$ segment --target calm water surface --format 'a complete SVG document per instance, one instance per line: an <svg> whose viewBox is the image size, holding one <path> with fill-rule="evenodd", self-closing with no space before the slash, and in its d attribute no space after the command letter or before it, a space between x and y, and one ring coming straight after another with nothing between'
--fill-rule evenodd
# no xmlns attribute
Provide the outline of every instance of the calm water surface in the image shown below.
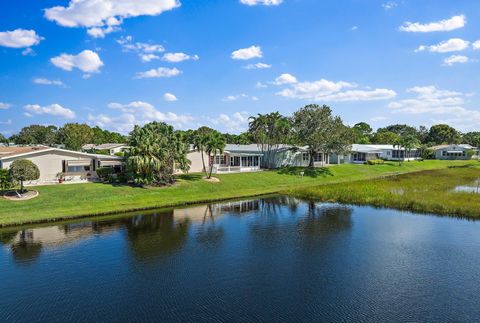
<svg viewBox="0 0 480 323"><path fill-rule="evenodd" d="M390 210L307 202L287 197L274 197L262 199L156 212L144 212L125 217L91 222L80 222L0 232L0 321L40 321L44 322L103 321L311 321L429 321L480 321L480 222L413 214Z"/></svg>

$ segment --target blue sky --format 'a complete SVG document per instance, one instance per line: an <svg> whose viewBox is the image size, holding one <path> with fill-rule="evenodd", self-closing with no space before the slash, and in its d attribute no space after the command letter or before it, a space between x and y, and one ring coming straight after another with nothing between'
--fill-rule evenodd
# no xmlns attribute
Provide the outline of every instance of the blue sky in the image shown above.
<svg viewBox="0 0 480 323"><path fill-rule="evenodd" d="M157 120L185 129L208 125L223 131L237 133L246 129L249 115L277 110L288 115L308 103L327 104L350 125L364 120L375 128L394 123L407 123L417 126L448 122L463 131L479 129L480 117L479 83L480 37L480 1L451 1L297 0L49 0L40 1L18 0L3 3L0 12L0 131L7 136L32 123L62 125L67 122L83 122L126 133L136 124Z"/></svg>

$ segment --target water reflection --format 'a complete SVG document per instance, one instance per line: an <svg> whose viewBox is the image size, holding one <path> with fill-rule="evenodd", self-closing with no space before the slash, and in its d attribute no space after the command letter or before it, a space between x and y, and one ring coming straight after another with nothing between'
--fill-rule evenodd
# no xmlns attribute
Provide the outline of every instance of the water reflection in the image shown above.
<svg viewBox="0 0 480 323"><path fill-rule="evenodd" d="M475 181L474 182L467 185L463 185L455 187L453 191L456 192L471 193L480 194L480 179L479 179Z"/></svg>
<svg viewBox="0 0 480 323"><path fill-rule="evenodd" d="M57 249L76 244L95 236L102 236L116 232L125 232L124 236L129 250L137 261L146 262L154 261L180 252L188 240L190 230L196 242L211 247L220 246L226 234L223 222L219 221L226 215L236 217L250 215L254 216L250 228L257 238L273 241L277 238L283 239L290 234L321 234L351 228L350 207L328 206L311 202L307 204L296 198L285 196L278 196L269 198L221 203L183 208L149 212L113 219L94 221L66 223L62 225L24 229L17 231L0 231L0 243L7 247L16 263L27 265L36 261L45 249Z"/></svg>

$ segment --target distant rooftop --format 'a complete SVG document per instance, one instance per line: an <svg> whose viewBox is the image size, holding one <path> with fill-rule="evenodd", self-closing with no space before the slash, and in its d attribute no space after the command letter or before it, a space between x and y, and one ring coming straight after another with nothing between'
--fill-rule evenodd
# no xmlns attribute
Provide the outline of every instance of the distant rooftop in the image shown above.
<svg viewBox="0 0 480 323"><path fill-rule="evenodd" d="M0 158L13 156L40 151L51 149L51 147L43 146L11 146L7 147L0 147Z"/></svg>

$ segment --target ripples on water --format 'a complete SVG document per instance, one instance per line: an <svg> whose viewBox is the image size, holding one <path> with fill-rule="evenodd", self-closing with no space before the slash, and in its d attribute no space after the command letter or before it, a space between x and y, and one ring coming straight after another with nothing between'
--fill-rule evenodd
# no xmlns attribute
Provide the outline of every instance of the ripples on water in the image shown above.
<svg viewBox="0 0 480 323"><path fill-rule="evenodd" d="M376 321L480 321L480 252L480 228L478 222L431 216L415 215L392 210L314 203L281 196L270 198L138 214L92 222L79 222L23 229L0 231L0 285L3 293L0 303L0 321L183 321Z"/></svg>

